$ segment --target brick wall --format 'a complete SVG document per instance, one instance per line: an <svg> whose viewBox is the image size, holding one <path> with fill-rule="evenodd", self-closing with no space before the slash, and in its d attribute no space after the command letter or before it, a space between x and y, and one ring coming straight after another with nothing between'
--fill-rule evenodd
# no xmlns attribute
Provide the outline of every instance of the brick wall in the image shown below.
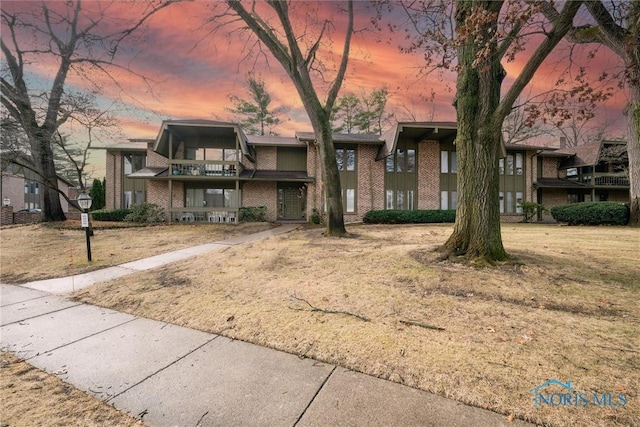
<svg viewBox="0 0 640 427"><path fill-rule="evenodd" d="M121 177L122 155L120 152L115 152L107 150L106 157L106 172L105 176L106 182L105 195L106 209L117 209L121 207L121 190L122 186Z"/></svg>
<svg viewBox="0 0 640 427"><path fill-rule="evenodd" d="M257 181L255 182L245 182L242 188L242 206L246 207L267 206L267 221L275 221L277 218L277 184L274 182L263 182Z"/></svg>
<svg viewBox="0 0 640 427"><path fill-rule="evenodd" d="M440 146L438 142L432 141L423 141L418 144L418 209L424 210L427 209L440 209Z"/></svg>
<svg viewBox="0 0 640 427"><path fill-rule="evenodd" d="M277 170L277 147L257 147L256 152L257 168L261 170Z"/></svg>
<svg viewBox="0 0 640 427"><path fill-rule="evenodd" d="M549 178L558 178L559 176L558 165L559 167L559 158L554 158L544 157L542 161L542 177ZM566 178L566 171L565 176Z"/></svg>
<svg viewBox="0 0 640 427"><path fill-rule="evenodd" d="M542 189L542 198L541 203L548 209L554 206L567 204L567 191L564 189ZM554 221L553 217L549 213L545 213L543 216L543 221Z"/></svg>
<svg viewBox="0 0 640 427"><path fill-rule="evenodd" d="M0 216L0 225L8 225L13 224L13 207L11 206L3 206L1 207Z"/></svg>
<svg viewBox="0 0 640 427"><path fill-rule="evenodd" d="M149 143L147 147L147 156L146 165L150 167L169 167L169 159L160 154L153 151L153 143Z"/></svg>

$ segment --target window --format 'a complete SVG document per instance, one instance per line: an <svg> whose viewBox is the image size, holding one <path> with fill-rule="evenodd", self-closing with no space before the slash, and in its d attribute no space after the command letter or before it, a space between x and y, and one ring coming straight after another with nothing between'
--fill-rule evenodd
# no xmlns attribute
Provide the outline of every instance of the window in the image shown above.
<svg viewBox="0 0 640 427"><path fill-rule="evenodd" d="M440 205L441 210L445 210L449 209L448 204L448 191L441 191L441 207Z"/></svg>
<svg viewBox="0 0 640 427"><path fill-rule="evenodd" d="M449 171L448 151L441 151L441 173L448 173Z"/></svg>
<svg viewBox="0 0 640 427"><path fill-rule="evenodd" d="M516 192L516 213L520 213L519 214L523 213L522 207L523 197L523 193L521 192Z"/></svg>
<svg viewBox="0 0 640 427"><path fill-rule="evenodd" d="M506 175L513 175L514 173L514 156L512 155L507 155L506 160Z"/></svg>
<svg viewBox="0 0 640 427"><path fill-rule="evenodd" d="M408 149L407 152L407 172L414 173L416 172L416 150L414 149Z"/></svg>
<svg viewBox="0 0 640 427"><path fill-rule="evenodd" d="M393 172L394 170L395 160L395 156L392 154L386 157L386 172Z"/></svg>
<svg viewBox="0 0 640 427"><path fill-rule="evenodd" d="M577 176L578 174L578 169L576 168L568 168L566 173L567 177Z"/></svg>
<svg viewBox="0 0 640 427"><path fill-rule="evenodd" d="M499 174L504 176L505 166L504 158L500 158L499 161Z"/></svg>
<svg viewBox="0 0 640 427"><path fill-rule="evenodd" d="M450 209L453 210L457 209L457 191L441 191L441 201L440 210L446 210Z"/></svg>
<svg viewBox="0 0 640 427"><path fill-rule="evenodd" d="M523 173L523 154L521 153L516 153L515 156L515 161L516 175L522 175Z"/></svg>
<svg viewBox="0 0 640 427"><path fill-rule="evenodd" d="M342 202L346 213L356 213L357 197L356 189L358 184L358 179L356 171L356 146L336 146L336 154L337 166L339 171L341 187L345 190L342 191Z"/></svg>
<svg viewBox="0 0 640 427"><path fill-rule="evenodd" d="M417 200L414 198L417 193L417 146L415 142L406 140L399 140L397 144L395 151L385 159L385 209L412 210L417 208Z"/></svg>
<svg viewBox="0 0 640 427"><path fill-rule="evenodd" d="M499 192L499 207L500 213L504 213L505 211L504 198L504 194L503 192Z"/></svg>
<svg viewBox="0 0 640 427"><path fill-rule="evenodd" d="M236 196L239 196L235 189L229 188L186 188L185 195L185 207L189 207L198 208L205 207L220 208L224 207L229 208L236 208L238 205Z"/></svg>
<svg viewBox="0 0 640 427"><path fill-rule="evenodd" d="M134 205L144 203L146 200L146 180L129 178L128 176L142 169L146 166L146 154L142 152L131 152L127 153L123 153L122 176L122 208L129 208Z"/></svg>
<svg viewBox="0 0 640 427"><path fill-rule="evenodd" d="M355 212L355 189L347 189L346 192L346 212L352 213Z"/></svg>
<svg viewBox="0 0 640 427"><path fill-rule="evenodd" d="M457 173L457 155L455 151L453 151L450 153L451 161L451 173Z"/></svg>

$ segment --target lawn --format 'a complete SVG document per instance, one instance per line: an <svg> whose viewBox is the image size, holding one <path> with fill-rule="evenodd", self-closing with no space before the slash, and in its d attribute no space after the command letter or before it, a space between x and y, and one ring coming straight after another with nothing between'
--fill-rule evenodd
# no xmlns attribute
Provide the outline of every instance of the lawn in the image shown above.
<svg viewBox="0 0 640 427"><path fill-rule="evenodd" d="M444 242L453 229L448 225L379 226L349 226L349 238L323 238L321 228L307 228L258 242L235 247L88 288L73 295L79 300L270 347L335 364L428 391L525 420L552 425L637 425L640 418L640 309L637 302L640 296L640 231L621 227L568 227L552 225L503 224L503 240L512 260L496 268L481 268L439 260L432 249ZM534 407L533 389L550 379L571 381L576 393L590 397L595 393L626 397L626 406ZM136 229L126 242L135 244ZM548 392L563 392L556 386L551 386Z"/></svg>

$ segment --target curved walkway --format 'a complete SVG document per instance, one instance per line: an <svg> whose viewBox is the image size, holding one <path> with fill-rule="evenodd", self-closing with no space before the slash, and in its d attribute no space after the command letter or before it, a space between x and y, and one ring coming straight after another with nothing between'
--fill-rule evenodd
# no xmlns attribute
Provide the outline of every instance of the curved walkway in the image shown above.
<svg viewBox="0 0 640 427"><path fill-rule="evenodd" d="M220 336L118 312L67 299L64 294L98 283L226 247L266 238L293 230L296 225L284 225L272 230L177 251L76 276L28 283L21 286L0 285L0 348L28 361L31 365L58 376L75 387L97 397L152 426L414 426L524 426L529 424L518 421L509 423L504 416L435 395L324 363Z"/></svg>

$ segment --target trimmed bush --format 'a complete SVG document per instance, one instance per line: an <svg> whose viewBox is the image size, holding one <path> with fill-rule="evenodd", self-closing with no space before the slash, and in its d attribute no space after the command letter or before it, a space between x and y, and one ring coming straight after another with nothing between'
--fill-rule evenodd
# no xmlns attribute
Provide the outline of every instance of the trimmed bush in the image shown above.
<svg viewBox="0 0 640 427"><path fill-rule="evenodd" d="M367 212L363 218L363 223L376 224L406 224L429 223L451 223L455 222L455 210L376 210Z"/></svg>
<svg viewBox="0 0 640 427"><path fill-rule="evenodd" d="M556 221L567 223L570 225L599 225L603 224L616 225L626 225L629 220L629 209L628 205L620 202L585 202L583 203L576 203L565 205L555 206L550 209L551 214Z"/></svg>
<svg viewBox="0 0 640 427"><path fill-rule="evenodd" d="M125 217L125 221L140 223L157 223L166 222L166 216L163 209L156 204L150 203L141 203L133 206L130 213Z"/></svg>
<svg viewBox="0 0 640 427"><path fill-rule="evenodd" d="M267 220L266 218L267 210L266 206L260 206L256 207L243 207L239 208L239 220L249 222L266 222Z"/></svg>
<svg viewBox="0 0 640 427"><path fill-rule="evenodd" d="M92 219L96 221L110 221L121 222L125 221L125 217L133 211L130 209L114 209L112 210L99 210L91 212Z"/></svg>
<svg viewBox="0 0 640 427"><path fill-rule="evenodd" d="M529 222L537 216L545 212L549 212L547 208L543 205L535 202L529 202L523 201L520 205L522 210L523 218L522 222L527 223Z"/></svg>

